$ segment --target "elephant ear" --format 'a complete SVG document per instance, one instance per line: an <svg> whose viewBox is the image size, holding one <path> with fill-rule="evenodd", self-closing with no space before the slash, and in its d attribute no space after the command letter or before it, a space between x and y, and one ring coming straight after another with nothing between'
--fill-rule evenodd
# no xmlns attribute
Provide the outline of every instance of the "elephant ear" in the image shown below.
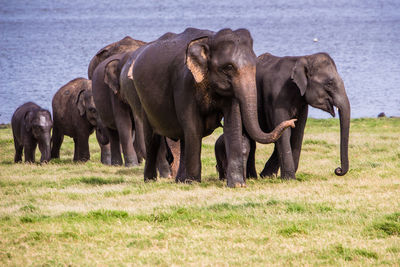
<svg viewBox="0 0 400 267"><path fill-rule="evenodd" d="M84 94L85 90L81 90L78 95L77 98L76 102L80 117L81 115L82 117L85 113L86 109L85 110L85 105Z"/></svg>
<svg viewBox="0 0 400 267"><path fill-rule="evenodd" d="M104 81L114 93L115 94L117 94L119 91L120 86L119 85L119 74L118 70L119 60L116 59L109 62L106 66L104 76Z"/></svg>
<svg viewBox="0 0 400 267"><path fill-rule="evenodd" d="M33 113L34 112L30 111L26 113L24 117L25 123L25 127L27 132L30 132L32 128L33 117Z"/></svg>
<svg viewBox="0 0 400 267"><path fill-rule="evenodd" d="M296 62L293 68L292 67L291 77L292 81L296 84L300 91L302 97L304 95L307 87L308 82L307 77L307 61L305 58L301 57Z"/></svg>
<svg viewBox="0 0 400 267"><path fill-rule="evenodd" d="M191 72L194 78L197 83L201 83L205 79L208 69L209 50L208 41L208 37L202 37L191 41L188 46L186 52L186 64L188 68Z"/></svg>
<svg viewBox="0 0 400 267"><path fill-rule="evenodd" d="M127 78L133 81L133 75L132 71L133 73L133 69L135 61L136 60L132 60L132 62L130 62L129 68L127 72Z"/></svg>

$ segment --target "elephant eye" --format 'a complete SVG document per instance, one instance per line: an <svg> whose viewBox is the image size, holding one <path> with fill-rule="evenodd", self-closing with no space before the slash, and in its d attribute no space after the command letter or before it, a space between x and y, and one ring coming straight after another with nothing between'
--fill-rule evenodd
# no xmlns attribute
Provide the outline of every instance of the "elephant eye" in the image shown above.
<svg viewBox="0 0 400 267"><path fill-rule="evenodd" d="M222 71L225 73L229 73L234 70L234 66L231 64L227 64L222 67Z"/></svg>
<svg viewBox="0 0 400 267"><path fill-rule="evenodd" d="M326 81L325 85L329 87L332 87L334 85L334 81L331 79L327 81Z"/></svg>
<svg viewBox="0 0 400 267"><path fill-rule="evenodd" d="M90 112L95 113L96 111L96 109L92 107L90 107L89 110Z"/></svg>

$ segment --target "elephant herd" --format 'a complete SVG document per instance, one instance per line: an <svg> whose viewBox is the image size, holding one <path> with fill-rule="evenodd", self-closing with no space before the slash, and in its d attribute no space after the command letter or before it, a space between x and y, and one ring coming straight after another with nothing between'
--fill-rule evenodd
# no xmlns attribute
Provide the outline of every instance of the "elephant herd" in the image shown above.
<svg viewBox="0 0 400 267"><path fill-rule="evenodd" d="M71 81L58 90L52 100L53 122L49 112L30 102L19 107L13 115L12 124L15 148L15 162L21 161L22 150L25 149L25 161L32 162L37 143L42 154L41 163L58 157L64 134L74 139L74 161L86 161L90 158L88 138L95 131L101 150L101 160L103 164L136 166L145 158L144 181L157 180L158 172L161 177L175 176L177 182L201 181L201 150L202 138L209 135L218 127L223 126L223 133L215 143L215 152L220 179L226 179L228 187L244 187L246 178L257 176L255 165L256 142L265 144L274 143L275 148L260 175L264 177L276 174L281 170L281 177L287 179L294 178L298 168L303 136L308 113L308 105L321 109L335 116L334 106L339 109L341 135L340 140L341 166L334 171L338 175L345 175L349 169L348 156L348 144L350 121L350 106L342 80L338 73L333 59L326 53L295 57L277 57L267 53L257 57L253 50L253 40L248 29L223 29L217 32L188 28L182 34L166 33L156 40L148 43L126 37L101 49L90 62L88 70L88 79L78 78ZM50 139L51 127L54 133Z"/></svg>

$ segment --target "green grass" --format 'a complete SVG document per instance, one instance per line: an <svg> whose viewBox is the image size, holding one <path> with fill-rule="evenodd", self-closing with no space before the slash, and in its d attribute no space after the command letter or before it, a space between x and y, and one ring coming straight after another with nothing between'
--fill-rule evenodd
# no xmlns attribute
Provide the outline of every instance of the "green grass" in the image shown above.
<svg viewBox="0 0 400 267"><path fill-rule="evenodd" d="M60 159L44 164L13 164L14 150L10 126L0 128L0 266L50 265L127 265L168 266L172 265L239 266L299 265L338 266L400 265L400 119L354 119L351 123L350 150L350 172L340 178L333 173L340 164L339 145L339 121L335 119L322 120L308 119L299 168L296 181L281 180L277 177L247 180L247 188L233 189L226 187L226 182L218 180L213 145L222 128L203 140L202 155L202 183L176 184L173 179L159 179L155 182L143 183L143 166L131 168L103 166L100 162L100 151L93 134L90 139L91 160L86 163L72 163L73 141L65 136ZM257 170L261 171L274 146L257 144ZM37 150L37 160L41 156Z"/></svg>

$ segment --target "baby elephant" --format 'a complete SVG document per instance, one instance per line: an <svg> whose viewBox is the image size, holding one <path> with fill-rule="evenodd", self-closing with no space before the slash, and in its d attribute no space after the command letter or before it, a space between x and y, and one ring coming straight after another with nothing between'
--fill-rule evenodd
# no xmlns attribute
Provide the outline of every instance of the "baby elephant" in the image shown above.
<svg viewBox="0 0 400 267"><path fill-rule="evenodd" d="M29 102L19 106L13 115L11 123L12 127L15 149L16 151L14 160L16 163L22 161L22 152L24 149L25 162L35 162L35 152L37 144L39 144L39 149L41 153L41 163L50 161L50 151L51 129L53 124L50 112L44 109L32 102Z"/></svg>
<svg viewBox="0 0 400 267"><path fill-rule="evenodd" d="M215 144L215 151L216 161L217 163L216 168L219 174L219 179L223 181L226 177L227 161L225 144L224 135L222 134L217 140ZM242 136L242 144L241 151L242 149L243 168L244 172L247 170L247 164L249 156L250 150L250 141L247 136L244 133ZM244 173L242 177L247 177L249 176Z"/></svg>
<svg viewBox="0 0 400 267"><path fill-rule="evenodd" d="M83 78L78 78L69 82L58 90L54 96L52 101L54 124L52 140L52 145L51 158L59 158L59 153L64 135L72 137L75 145L74 150L74 161L86 161L90 159L89 144L89 137L96 128L96 136L101 148L101 161L105 164L110 164L111 160L110 148L108 144L109 140L100 120L93 100L92 89L92 85L91 81Z"/></svg>

